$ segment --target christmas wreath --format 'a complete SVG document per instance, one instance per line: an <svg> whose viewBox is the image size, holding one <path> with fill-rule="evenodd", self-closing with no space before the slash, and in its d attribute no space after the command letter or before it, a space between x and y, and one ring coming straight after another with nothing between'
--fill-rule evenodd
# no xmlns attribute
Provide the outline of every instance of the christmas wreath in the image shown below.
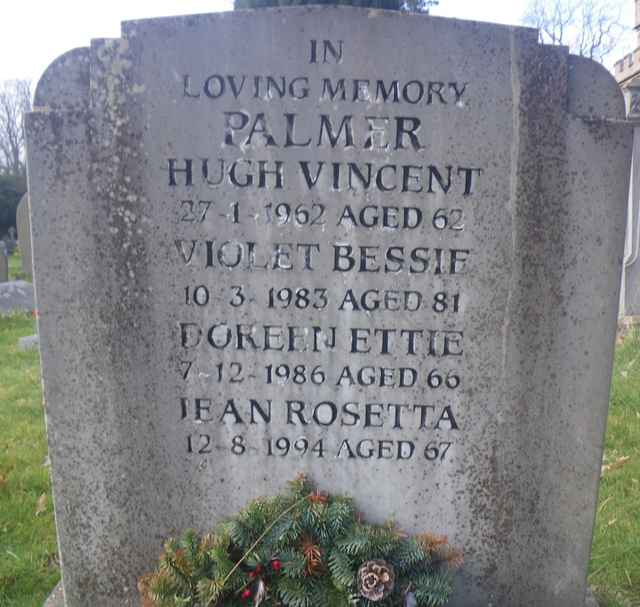
<svg viewBox="0 0 640 607"><path fill-rule="evenodd" d="M411 537L401 533L394 524L376 525L363 522L349 497L321 494L302 476L289 484L289 491L274 497L256 499L234 517L218 526L215 531L202 537L193 531L187 531L180 540L170 539L166 542L156 571L141 578L139 585L143 607L344 607L352 605L367 607L438 607L447 603L452 589L452 571L463 563L461 553L450 546L445 537L427 534Z"/></svg>

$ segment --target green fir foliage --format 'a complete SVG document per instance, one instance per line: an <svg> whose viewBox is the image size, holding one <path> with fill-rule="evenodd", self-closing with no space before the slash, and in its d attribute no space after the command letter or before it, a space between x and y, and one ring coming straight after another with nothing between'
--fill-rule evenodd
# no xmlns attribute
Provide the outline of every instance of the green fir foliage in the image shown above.
<svg viewBox="0 0 640 607"><path fill-rule="evenodd" d="M444 546L457 562L461 556L448 546L445 539L427 535L412 538L400 533L394 525L373 525L362 522L349 497L330 497L317 493L305 478L291 482L288 491L278 496L256 499L230 520L218 526L214 532L201 538L193 531L187 531L180 540L167 540L157 570L148 577L147 605L162 607L237 607L256 605L267 607L347 607L356 604L362 607L402 607L408 589L414 593L419 607L439 607L446 604L452 590L452 575L449 565L438 557L438 549ZM357 576L360 567L370 560L383 560L395 570L395 587L380 601L374 603L359 595Z"/></svg>

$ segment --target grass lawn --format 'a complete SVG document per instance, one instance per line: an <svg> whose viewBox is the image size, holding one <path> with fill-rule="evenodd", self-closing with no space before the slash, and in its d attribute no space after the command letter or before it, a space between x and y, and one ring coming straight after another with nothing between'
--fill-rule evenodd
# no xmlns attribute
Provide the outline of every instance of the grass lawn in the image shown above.
<svg viewBox="0 0 640 607"><path fill-rule="evenodd" d="M0 481L0 607L39 607L59 577L56 555L55 535L48 476L37 352L22 353L17 350L18 337L35 333L34 320L26 314L0 318ZM596 591L602 607L640 607L640 332L636 331L617 348L605 458L608 467L601 484L598 513L589 580ZM19 269L19 263L12 259L12 267Z"/></svg>
<svg viewBox="0 0 640 607"><path fill-rule="evenodd" d="M605 452L605 465L610 468L605 471L601 481L598 510L589 579L604 607L640 607L640 331L636 330L617 348L611 392L611 401Z"/></svg>
<svg viewBox="0 0 640 607"><path fill-rule="evenodd" d="M17 349L17 338L35 333L35 322L29 314L0 317L0 435L0 607L40 607L59 577L56 552L56 545L47 462L47 451L41 402L41 387L39 373L39 355L37 351L21 352Z"/></svg>

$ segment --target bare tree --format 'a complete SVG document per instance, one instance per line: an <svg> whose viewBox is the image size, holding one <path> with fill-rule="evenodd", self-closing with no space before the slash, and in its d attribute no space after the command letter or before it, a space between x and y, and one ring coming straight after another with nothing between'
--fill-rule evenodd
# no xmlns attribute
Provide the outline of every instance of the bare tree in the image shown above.
<svg viewBox="0 0 640 607"><path fill-rule="evenodd" d="M421 12L427 14L429 14L432 7L439 5L439 0L402 0L400 4L401 10L412 12Z"/></svg>
<svg viewBox="0 0 640 607"><path fill-rule="evenodd" d="M525 24L535 27L540 31L540 41L546 44L567 45L573 53L602 62L616 47L625 28L620 21L621 8L619 2L609 2L605 0L530 0L524 19Z"/></svg>
<svg viewBox="0 0 640 607"><path fill-rule="evenodd" d="M31 89L30 82L26 80L12 80L3 82L0 88L0 172L18 177L24 176L25 172L24 151L24 114L31 108Z"/></svg>

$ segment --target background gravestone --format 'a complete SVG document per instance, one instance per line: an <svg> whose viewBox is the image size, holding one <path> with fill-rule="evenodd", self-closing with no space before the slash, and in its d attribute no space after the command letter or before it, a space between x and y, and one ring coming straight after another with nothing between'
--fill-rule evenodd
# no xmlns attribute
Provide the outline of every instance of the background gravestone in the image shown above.
<svg viewBox="0 0 640 607"><path fill-rule="evenodd" d="M8 255L9 257L8 249L4 241L0 241L0 282L4 282L8 281Z"/></svg>
<svg viewBox="0 0 640 607"><path fill-rule="evenodd" d="M32 277L32 264L31 241L30 216L29 211L29 201L28 192L22 196L16 211L16 219L18 235L18 240L20 248L22 263L22 272L30 278Z"/></svg>
<svg viewBox="0 0 640 607"><path fill-rule="evenodd" d="M16 247L16 229L14 226L10 226L8 230L7 234L5 238L5 245L8 256L12 255Z"/></svg>
<svg viewBox="0 0 640 607"><path fill-rule="evenodd" d="M126 22L119 40L97 40L56 60L41 79L27 124L29 180L41 350L56 516L68 607L136 605L136 577L152 567L165 536L188 527L207 529L257 495L277 492L287 479L304 470L325 490L350 493L368 517L381 521L394 517L405 530L444 533L466 553L453 605L563 606L583 604L608 403L631 146L619 88L600 65L539 44L535 30L347 8L298 8Z"/></svg>
<svg viewBox="0 0 640 607"><path fill-rule="evenodd" d="M32 312L34 309L34 298L33 285L25 280L4 281L0 281L0 314L9 314L15 312Z"/></svg>

